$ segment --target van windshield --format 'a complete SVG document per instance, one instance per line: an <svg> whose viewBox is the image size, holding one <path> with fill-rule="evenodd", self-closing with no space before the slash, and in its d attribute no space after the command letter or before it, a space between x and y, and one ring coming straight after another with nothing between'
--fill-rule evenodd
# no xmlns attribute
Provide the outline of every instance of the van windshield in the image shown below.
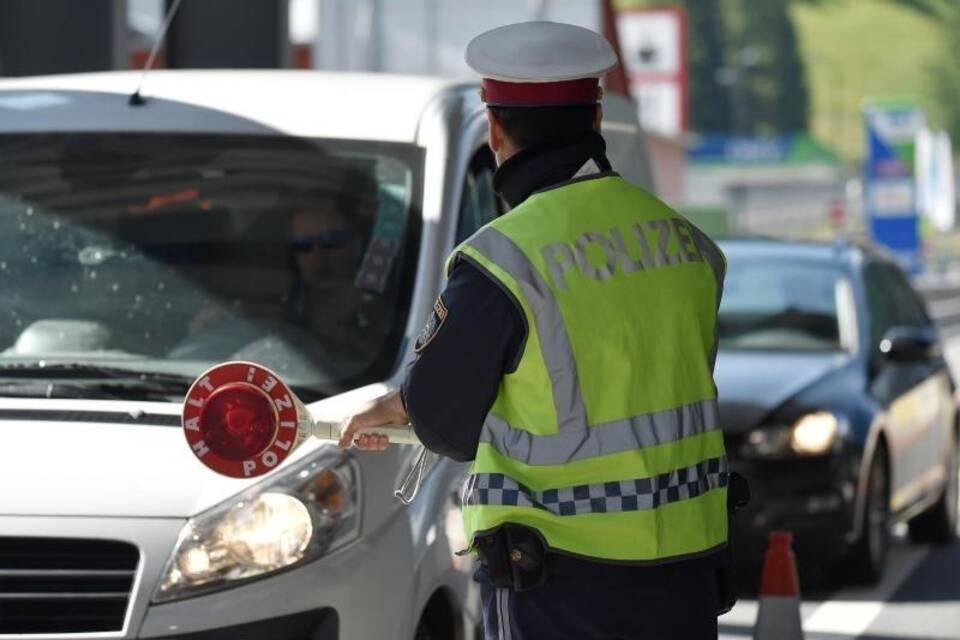
<svg viewBox="0 0 960 640"><path fill-rule="evenodd" d="M409 145L242 135L94 134L0 135L0 367L15 362L107 364L191 377L224 360L253 360L276 371L296 387L325 395L386 377L396 364L407 315L419 230L419 150Z"/></svg>

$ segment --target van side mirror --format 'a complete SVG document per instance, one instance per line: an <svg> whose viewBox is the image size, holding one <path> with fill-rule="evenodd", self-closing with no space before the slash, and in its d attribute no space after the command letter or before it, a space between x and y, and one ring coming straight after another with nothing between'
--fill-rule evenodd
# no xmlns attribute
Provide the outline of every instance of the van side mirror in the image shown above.
<svg viewBox="0 0 960 640"><path fill-rule="evenodd" d="M907 363L928 361L941 356L940 345L935 331L930 328L902 327L893 327L887 331L880 343L879 350L885 360L890 362Z"/></svg>

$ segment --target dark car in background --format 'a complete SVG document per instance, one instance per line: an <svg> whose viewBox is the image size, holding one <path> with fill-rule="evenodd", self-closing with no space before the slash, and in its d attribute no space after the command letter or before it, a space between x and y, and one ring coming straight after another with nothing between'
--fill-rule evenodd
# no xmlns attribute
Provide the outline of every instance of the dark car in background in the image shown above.
<svg viewBox="0 0 960 640"><path fill-rule="evenodd" d="M801 562L812 559L845 569L845 579L875 582L883 571L892 523L906 520L913 541L945 542L954 538L957 524L958 430L954 383L944 359L938 335L919 296L894 261L871 248L851 243L816 243L737 239L720 242L729 264L719 319L719 350L716 375L731 467L750 480L753 502L737 517L734 536L740 556L760 558L762 540L770 529L790 529Z"/></svg>

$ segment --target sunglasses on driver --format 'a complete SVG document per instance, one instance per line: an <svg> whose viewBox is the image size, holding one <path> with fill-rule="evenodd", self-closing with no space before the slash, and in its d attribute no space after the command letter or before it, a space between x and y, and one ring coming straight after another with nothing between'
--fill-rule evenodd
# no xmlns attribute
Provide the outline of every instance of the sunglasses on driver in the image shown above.
<svg viewBox="0 0 960 640"><path fill-rule="evenodd" d="M296 236L291 239L290 245L295 252L300 253L306 253L316 248L327 250L337 249L348 243L353 238L353 232L347 229L339 230L329 231L307 236Z"/></svg>

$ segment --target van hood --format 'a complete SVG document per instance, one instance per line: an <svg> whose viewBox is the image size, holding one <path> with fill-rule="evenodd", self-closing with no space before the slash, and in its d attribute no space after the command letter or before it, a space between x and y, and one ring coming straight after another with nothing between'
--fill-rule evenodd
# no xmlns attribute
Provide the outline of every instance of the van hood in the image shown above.
<svg viewBox="0 0 960 640"><path fill-rule="evenodd" d="M3 444L3 461L0 467L0 515L188 518L283 470L319 447L334 445L311 439L302 445L274 472L256 479L244 480L221 476L203 466L190 451L180 425L180 403L0 398L0 440ZM315 417L333 421L350 414L361 403L387 393L388 387L377 384L315 403L307 407Z"/></svg>

